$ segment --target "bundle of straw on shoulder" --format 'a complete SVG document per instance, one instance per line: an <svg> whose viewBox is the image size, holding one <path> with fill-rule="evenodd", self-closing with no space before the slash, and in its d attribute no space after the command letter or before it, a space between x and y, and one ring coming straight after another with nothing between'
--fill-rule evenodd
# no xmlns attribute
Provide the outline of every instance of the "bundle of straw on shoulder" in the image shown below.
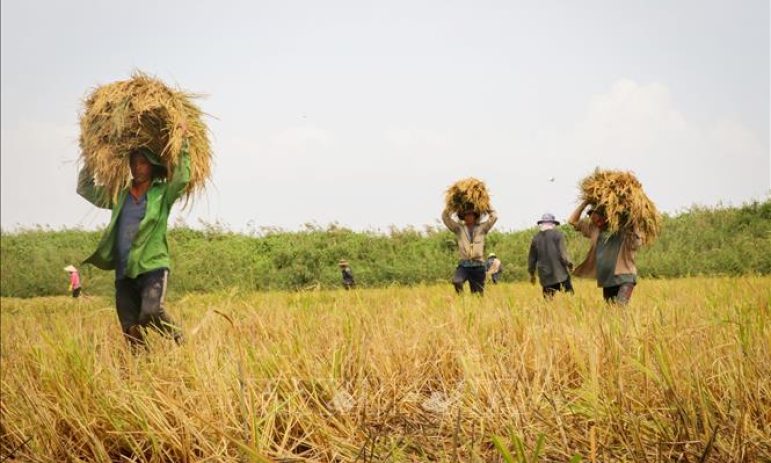
<svg viewBox="0 0 771 463"><path fill-rule="evenodd" d="M474 178L467 178L456 182L446 192L445 198L446 208L451 211L461 216L467 211L473 211L481 215L489 213L492 208L489 195L485 184L481 181Z"/></svg>
<svg viewBox="0 0 771 463"><path fill-rule="evenodd" d="M140 72L135 72L129 80L120 81L98 87L91 92L84 102L85 107L80 120L81 161L114 199L130 182L129 156L131 151L143 147L148 148L161 157L167 166L169 175L173 175L174 169L178 164L183 142L187 137L191 166L191 177L186 192L187 197L203 189L210 175L212 154L208 137L208 129L202 118L203 113L193 101L198 95L170 88L161 81Z"/></svg>
<svg viewBox="0 0 771 463"><path fill-rule="evenodd" d="M662 219L654 204L645 193L640 182L631 172L596 169L594 173L583 179L580 184L581 199L590 203L604 213L608 224L609 231L614 232L627 227L635 230L640 234L644 244L652 244L660 233L662 225Z"/></svg>

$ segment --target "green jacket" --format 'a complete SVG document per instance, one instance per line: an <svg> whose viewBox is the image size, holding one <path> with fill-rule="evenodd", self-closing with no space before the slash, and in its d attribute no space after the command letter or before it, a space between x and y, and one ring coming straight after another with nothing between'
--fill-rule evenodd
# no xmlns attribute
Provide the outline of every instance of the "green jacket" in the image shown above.
<svg viewBox="0 0 771 463"><path fill-rule="evenodd" d="M175 201L183 194L190 179L191 171L190 158L185 144L180 155L180 161L169 181L154 180L147 192L147 203L145 216L140 225L129 254L125 276L129 278L135 278L139 275L160 268L170 268L170 262L167 239L167 223L171 209ZM103 187L95 185L93 177L84 167L79 174L77 193L97 207L112 210L111 220L94 254L84 261L104 270L113 270L116 266L114 255L114 249L117 232L116 224L129 189L125 189L119 194L117 202L113 202Z"/></svg>

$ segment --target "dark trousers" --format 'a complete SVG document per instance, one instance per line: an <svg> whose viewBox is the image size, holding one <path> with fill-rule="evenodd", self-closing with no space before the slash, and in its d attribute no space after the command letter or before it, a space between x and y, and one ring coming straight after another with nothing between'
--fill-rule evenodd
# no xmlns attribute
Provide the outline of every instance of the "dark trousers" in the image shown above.
<svg viewBox="0 0 771 463"><path fill-rule="evenodd" d="M153 328L164 334L172 337L179 343L181 339L181 334L176 328L173 322L164 309L163 305L167 287L168 269L158 269L139 275L136 279L126 278L115 281L116 295L116 308L123 333L132 344L142 344L144 340L144 328Z"/></svg>
<svg viewBox="0 0 771 463"><path fill-rule="evenodd" d="M458 266L451 280L457 293L460 294L463 292L463 287L466 281L469 281L471 293L483 294L486 277L486 270L484 266L474 267L466 267Z"/></svg>
<svg viewBox="0 0 771 463"><path fill-rule="evenodd" d="M543 291L543 297L546 299L550 299L559 291L564 291L570 294L574 294L574 292L571 281L569 276L565 281L551 285L542 287Z"/></svg>
<svg viewBox="0 0 771 463"><path fill-rule="evenodd" d="M614 303L622 305L627 305L631 297L635 284L633 283L625 283L617 286L607 287L603 287L603 296L606 303Z"/></svg>
<svg viewBox="0 0 771 463"><path fill-rule="evenodd" d="M79 288L74 288L72 291L72 296L73 298L77 298L80 297L81 293L81 287L77 287Z"/></svg>

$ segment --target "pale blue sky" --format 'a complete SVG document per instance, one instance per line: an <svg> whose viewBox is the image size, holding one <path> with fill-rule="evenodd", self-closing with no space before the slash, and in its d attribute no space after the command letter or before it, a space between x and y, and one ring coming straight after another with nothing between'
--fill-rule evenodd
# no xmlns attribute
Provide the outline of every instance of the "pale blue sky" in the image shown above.
<svg viewBox="0 0 771 463"><path fill-rule="evenodd" d="M443 191L456 179L472 175L487 182L505 230L530 226L546 210L564 219L574 207L578 181L597 166L633 170L662 211L674 212L695 204L737 203L767 196L771 171L769 149L769 1L601 1L573 2L459 1L319 2L71 1L67 2L10 0L2 2L2 229L37 224L94 228L107 222L109 212L94 209L74 193L78 154L78 115L83 97L93 86L127 78L135 67L189 90L209 94L199 105L209 114L216 160L211 188L191 209L174 214L189 223L219 220L238 230L269 225L295 229L305 222L333 222L359 230L435 223L442 209Z"/></svg>

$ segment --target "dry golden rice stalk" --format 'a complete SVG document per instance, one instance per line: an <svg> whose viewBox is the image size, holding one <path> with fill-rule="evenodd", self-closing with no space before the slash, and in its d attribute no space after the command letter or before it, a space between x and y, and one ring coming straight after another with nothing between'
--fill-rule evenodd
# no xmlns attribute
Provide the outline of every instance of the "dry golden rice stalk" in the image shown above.
<svg viewBox="0 0 771 463"><path fill-rule="evenodd" d="M604 170L597 168L595 172L582 180L580 184L581 200L587 201L603 211L607 219L609 231L616 232L621 228L629 226L637 230L640 234L644 244L651 244L660 233L662 225L662 219L654 204L644 192L641 184L631 172Z"/></svg>
<svg viewBox="0 0 771 463"><path fill-rule="evenodd" d="M203 113L192 100L201 96L168 87L159 80L137 70L129 80L115 82L94 89L84 102L85 108L80 120L80 141L82 162L94 176L97 183L103 185L114 199L130 182L129 154L135 148L146 147L157 153L168 166L168 172L171 176L178 162L183 139L180 123L184 122L188 130L189 153L191 161L191 179L186 192L188 199L193 193L202 191L210 175L212 154L208 137L208 128L202 119Z"/></svg>
<svg viewBox="0 0 771 463"><path fill-rule="evenodd" d="M487 213L492 209L488 192L485 184L481 181L474 178L466 178L455 183L446 191L445 200L447 208L461 216L465 211L472 210L482 215Z"/></svg>

